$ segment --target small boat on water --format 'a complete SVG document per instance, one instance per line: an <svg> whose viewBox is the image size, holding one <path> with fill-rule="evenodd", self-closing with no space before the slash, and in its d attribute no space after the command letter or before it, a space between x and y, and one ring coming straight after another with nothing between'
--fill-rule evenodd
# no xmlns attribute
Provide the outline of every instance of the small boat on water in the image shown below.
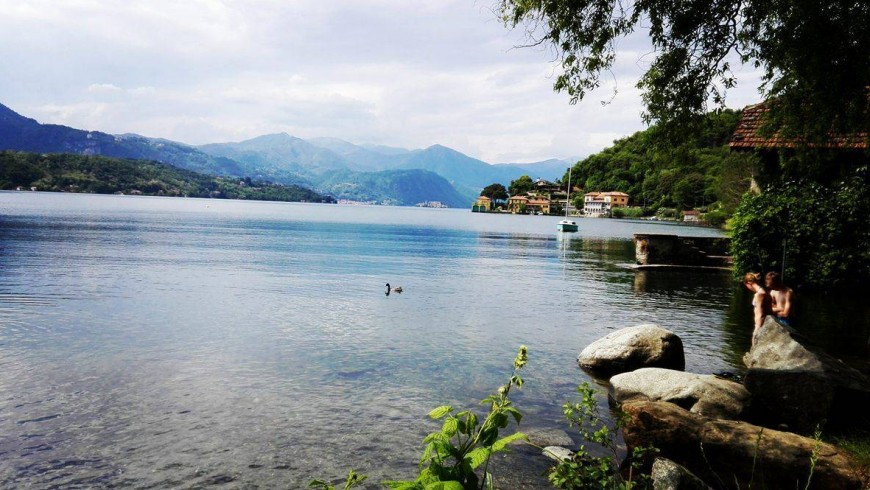
<svg viewBox="0 0 870 490"><path fill-rule="evenodd" d="M579 228L576 222L572 220L565 219L560 221L557 225L557 229L562 232L577 232Z"/></svg>
<svg viewBox="0 0 870 490"><path fill-rule="evenodd" d="M566 196L565 211L565 219L561 220L557 225L558 231L563 232L577 232L579 228L576 222L568 219L569 203L570 199L571 181L571 172L572 168L569 166L568 187Z"/></svg>

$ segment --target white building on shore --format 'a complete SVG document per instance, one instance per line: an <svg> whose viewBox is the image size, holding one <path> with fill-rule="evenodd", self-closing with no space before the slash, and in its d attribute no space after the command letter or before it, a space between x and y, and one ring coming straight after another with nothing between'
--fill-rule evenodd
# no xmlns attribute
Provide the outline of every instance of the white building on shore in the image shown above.
<svg viewBox="0 0 870 490"><path fill-rule="evenodd" d="M616 207L627 207L629 195L625 193L616 191L609 192L592 192L584 194L584 215L594 217L609 216L612 209Z"/></svg>

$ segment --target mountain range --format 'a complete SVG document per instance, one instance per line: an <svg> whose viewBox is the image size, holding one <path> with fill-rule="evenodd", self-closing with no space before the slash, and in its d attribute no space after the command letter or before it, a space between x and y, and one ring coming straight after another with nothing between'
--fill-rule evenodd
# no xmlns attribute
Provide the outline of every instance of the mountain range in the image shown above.
<svg viewBox="0 0 870 490"><path fill-rule="evenodd" d="M306 140L283 133L265 135L239 142L194 146L169 140L126 134L116 135L36 122L0 104L0 150L13 150L40 153L67 153L151 160L206 174L220 176L247 177L279 183L300 185L344 199L385 202L400 205L410 205L425 201L439 201L451 207L467 207L485 186L497 182L505 185L522 175L550 180L560 178L572 162L554 159L530 164L490 164L440 145L414 150L386 146L358 145L336 138L314 138Z"/></svg>

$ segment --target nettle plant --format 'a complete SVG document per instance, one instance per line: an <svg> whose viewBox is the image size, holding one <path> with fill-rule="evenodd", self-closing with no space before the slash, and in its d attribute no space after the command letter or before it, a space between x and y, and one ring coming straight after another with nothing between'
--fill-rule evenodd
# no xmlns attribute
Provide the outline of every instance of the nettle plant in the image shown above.
<svg viewBox="0 0 870 490"><path fill-rule="evenodd" d="M493 487L493 478L488 469L490 459L493 454L504 451L511 442L528 439L525 434L518 432L500 438L500 431L508 427L512 418L518 426L523 416L511 403L509 394L513 386L522 387L523 379L516 374L527 363L527 347L521 346L514 360L514 369L507 383L499 387L496 393L482 400L480 404L488 404L490 408L483 421L471 410L456 412L452 406L439 406L427 414L430 418L443 421L441 429L428 435L423 441L425 445L420 461L421 470L416 480L384 482L388 488L407 490L475 490Z"/></svg>
<svg viewBox="0 0 870 490"><path fill-rule="evenodd" d="M625 464L622 464L616 438L618 432L627 422L627 415L622 412L617 412L615 426L612 430L600 414L596 391L585 381L577 389L579 401L563 404L563 412L570 426L576 427L583 440L599 447L598 453L603 451L605 455L597 456L589 452L585 445L581 445L570 459L563 461L551 468L548 478L555 487L563 489L585 489L590 488L627 490L653 487L650 476L641 470L658 451L652 447L634 447Z"/></svg>

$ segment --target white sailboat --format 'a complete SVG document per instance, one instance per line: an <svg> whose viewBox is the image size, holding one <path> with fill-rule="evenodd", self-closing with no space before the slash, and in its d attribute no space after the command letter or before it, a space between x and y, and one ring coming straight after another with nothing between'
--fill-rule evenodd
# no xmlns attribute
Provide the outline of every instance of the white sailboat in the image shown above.
<svg viewBox="0 0 870 490"><path fill-rule="evenodd" d="M568 186L566 198L565 213L565 219L561 220L557 225L557 229L561 232L577 232L579 228L576 222L568 219L569 204L570 200L571 180L571 172L572 168L569 166Z"/></svg>

